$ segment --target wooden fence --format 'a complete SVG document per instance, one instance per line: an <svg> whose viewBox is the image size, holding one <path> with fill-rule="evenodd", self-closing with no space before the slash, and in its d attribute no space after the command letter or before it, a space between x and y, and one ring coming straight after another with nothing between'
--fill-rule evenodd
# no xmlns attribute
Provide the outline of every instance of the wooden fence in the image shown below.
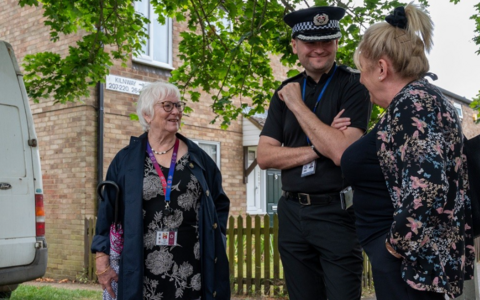
<svg viewBox="0 0 480 300"><path fill-rule="evenodd" d="M85 274L87 278L92 281L97 280L95 273L96 272L95 259L94 255L90 251L92 243L93 237L95 234L95 228L97 217L93 217L91 218L85 218L85 233L84 237L85 253L84 263L85 267Z"/></svg>
<svg viewBox="0 0 480 300"><path fill-rule="evenodd" d="M252 216L248 215L245 217L240 216L236 217L231 216L228 221L227 232L227 252L229 260L230 272L230 280L233 294L253 296L260 295L283 295L287 294L280 257L278 250L278 219L277 215L273 215L273 227L269 227L270 221L269 215L259 216L260 215ZM85 219L85 257L86 275L89 280L96 280L95 271L95 261L93 256L90 252L90 247L94 232L96 218ZM364 255L363 287L373 291L373 282L371 268L368 258Z"/></svg>

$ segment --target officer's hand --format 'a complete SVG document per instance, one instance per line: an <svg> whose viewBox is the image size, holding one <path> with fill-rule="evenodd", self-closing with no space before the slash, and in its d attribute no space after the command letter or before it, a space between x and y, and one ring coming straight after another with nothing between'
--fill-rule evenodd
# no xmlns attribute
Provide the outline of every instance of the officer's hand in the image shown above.
<svg viewBox="0 0 480 300"><path fill-rule="evenodd" d="M302 96L301 95L300 84L296 82L286 84L282 89L278 91L278 95L281 100L284 101L287 106L291 111L295 105L302 104L303 104Z"/></svg>
<svg viewBox="0 0 480 300"><path fill-rule="evenodd" d="M331 127L332 127L339 130L346 130L349 125L351 124L350 119L349 117L344 117L342 118L341 116L345 110L346 109L342 109L335 117L331 125Z"/></svg>

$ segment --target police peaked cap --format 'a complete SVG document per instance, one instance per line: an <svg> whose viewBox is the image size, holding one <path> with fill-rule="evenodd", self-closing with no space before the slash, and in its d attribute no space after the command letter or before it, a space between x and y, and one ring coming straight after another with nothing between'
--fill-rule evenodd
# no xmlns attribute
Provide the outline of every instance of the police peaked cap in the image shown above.
<svg viewBox="0 0 480 300"><path fill-rule="evenodd" d="M341 36L339 21L345 14L345 9L340 7L324 6L317 7L313 7L292 12L284 16L284 22L292 28L292 38L296 38L305 41L312 41L331 40L340 38Z"/></svg>

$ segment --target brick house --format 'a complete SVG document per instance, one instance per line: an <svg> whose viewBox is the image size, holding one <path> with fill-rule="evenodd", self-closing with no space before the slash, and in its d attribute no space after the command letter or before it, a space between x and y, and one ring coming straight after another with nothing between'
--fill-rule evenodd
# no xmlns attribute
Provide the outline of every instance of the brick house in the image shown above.
<svg viewBox="0 0 480 300"><path fill-rule="evenodd" d="M462 121L462 127L465 137L469 139L474 137L480 134L480 124L476 124L477 118L477 114L478 112L469 107L471 100L441 88L440 88L443 93L453 104L456 109L459 116Z"/></svg>
<svg viewBox="0 0 480 300"><path fill-rule="evenodd" d="M83 272L85 252L85 219L96 215L96 184L104 177L109 164L117 152L128 144L130 136L138 136L143 132L139 123L130 120L130 114L136 112L135 103L138 94L131 90L140 88L145 83L168 79L170 72L181 64L178 58L179 32L187 30L186 24L170 20L164 25L155 24L152 29L157 40L150 40L143 56L129 59L125 68L118 62L112 67L106 84L90 91L92 95L78 103L55 104L50 100L42 100L38 103L30 102L35 121L42 163L46 217L46 229L49 248L49 259L46 277L57 279L74 279ZM198 142L216 161L222 171L224 188L231 201L231 215L249 214L263 214L274 211L279 187L279 172L275 170L262 171L254 164L259 131L262 125L262 116L233 121L228 130L221 130L218 124L209 124L214 116L209 106L211 102L209 95L203 92L199 103L188 103L195 111L189 116L184 116L181 133ZM20 65L25 55L46 51L68 54L68 45L73 45L81 37L81 33L62 38L55 44L50 42L49 28L45 26L41 8L31 7L21 8L16 0L5 0L0 13L0 38L11 43ZM460 99L466 129L466 135L470 137L480 133L480 127L474 127L471 117L473 112L467 105L468 99ZM272 59L272 66L280 81L285 79L287 69L276 59ZM135 8L146 13L150 9L144 0ZM273 187L273 192L267 192L267 187ZM129 93L120 91L129 87Z"/></svg>

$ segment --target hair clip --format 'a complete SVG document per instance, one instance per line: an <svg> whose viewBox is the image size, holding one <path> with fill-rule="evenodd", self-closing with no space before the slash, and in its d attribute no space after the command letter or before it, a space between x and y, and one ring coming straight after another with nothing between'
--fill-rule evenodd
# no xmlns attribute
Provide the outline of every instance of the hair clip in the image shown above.
<svg viewBox="0 0 480 300"><path fill-rule="evenodd" d="M402 6L394 9L394 11L390 15L385 18L385 21L391 25L402 29L406 29L408 21L406 16L404 7Z"/></svg>

